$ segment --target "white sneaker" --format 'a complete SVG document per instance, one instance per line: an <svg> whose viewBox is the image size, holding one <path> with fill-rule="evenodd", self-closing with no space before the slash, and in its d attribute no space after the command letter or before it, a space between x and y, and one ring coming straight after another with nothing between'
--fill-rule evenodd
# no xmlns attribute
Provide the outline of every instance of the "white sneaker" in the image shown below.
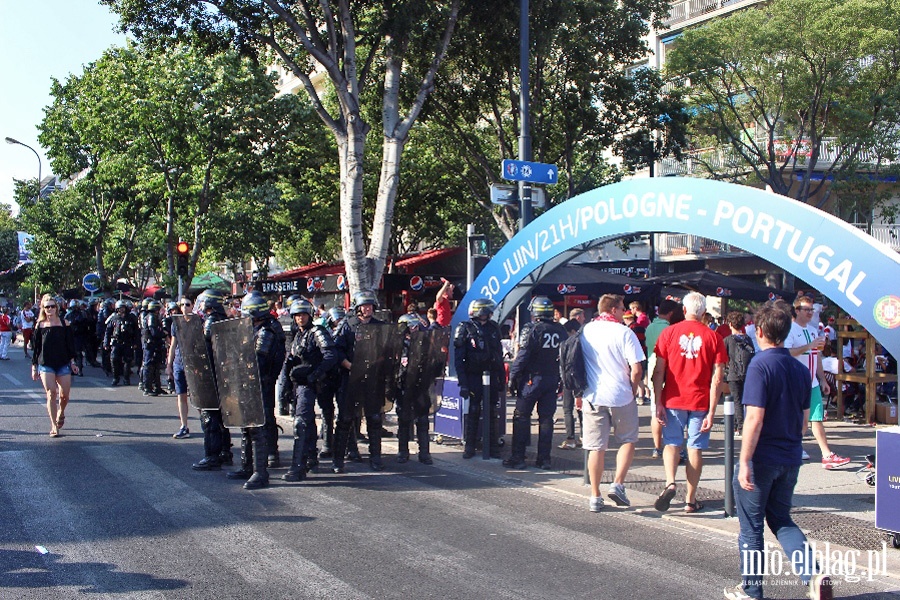
<svg viewBox="0 0 900 600"><path fill-rule="evenodd" d="M600 512L604 505L604 501L602 497L591 497L589 506L590 508L590 512Z"/></svg>
<svg viewBox="0 0 900 600"><path fill-rule="evenodd" d="M802 450L802 460L810 460L810 455L804 450Z"/></svg>
<svg viewBox="0 0 900 600"><path fill-rule="evenodd" d="M611 483L608 493L608 497L615 502L616 505L622 507L622 506L626 507L630 506L630 502L626 494L624 485L616 483Z"/></svg>
<svg viewBox="0 0 900 600"><path fill-rule="evenodd" d="M741 584L739 584L733 588L724 588L724 596L726 600L752 600L752 598L744 592Z"/></svg>

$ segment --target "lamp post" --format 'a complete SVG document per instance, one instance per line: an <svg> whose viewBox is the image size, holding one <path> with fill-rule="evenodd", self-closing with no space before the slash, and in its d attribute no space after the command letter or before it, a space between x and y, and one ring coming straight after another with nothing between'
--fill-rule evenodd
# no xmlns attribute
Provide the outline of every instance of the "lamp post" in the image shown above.
<svg viewBox="0 0 900 600"><path fill-rule="evenodd" d="M27 148L33 152L37 158L39 167L38 174L37 189L36 202L40 199L41 184L42 172L42 166L40 157L36 150L30 146L10 137L5 138L6 143L13 145L19 145L23 146Z"/></svg>

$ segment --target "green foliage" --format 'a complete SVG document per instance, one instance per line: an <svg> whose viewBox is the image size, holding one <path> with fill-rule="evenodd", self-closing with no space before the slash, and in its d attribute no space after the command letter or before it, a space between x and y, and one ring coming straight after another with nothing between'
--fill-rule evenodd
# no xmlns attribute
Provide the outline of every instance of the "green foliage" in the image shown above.
<svg viewBox="0 0 900 600"><path fill-rule="evenodd" d="M680 82L693 107L691 131L696 147L725 144L730 152L697 154L694 162L705 162L712 177L747 183L765 183L777 193L822 206L828 201L830 176L841 179L882 160L867 153L897 129L900 69L896 56L900 53L900 18L891 0L775 0L757 8L740 11L685 32L667 58L667 73ZM827 176L814 184L809 176L816 169ZM827 149L836 160L821 161ZM805 174L798 180L794 172Z"/></svg>

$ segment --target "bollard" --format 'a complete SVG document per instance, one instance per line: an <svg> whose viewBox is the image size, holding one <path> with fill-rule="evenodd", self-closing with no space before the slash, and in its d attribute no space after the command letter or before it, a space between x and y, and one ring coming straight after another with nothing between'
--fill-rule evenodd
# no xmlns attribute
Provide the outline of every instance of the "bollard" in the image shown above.
<svg viewBox="0 0 900 600"><path fill-rule="evenodd" d="M483 460L490 460L491 432L491 420L492 416L491 407L491 379L489 371L484 371L482 375L483 392L482 405L482 441L483 449L482 456Z"/></svg>
<svg viewBox="0 0 900 600"><path fill-rule="evenodd" d="M734 450L734 418L735 410L733 396L727 393L724 397L724 412L725 418L724 455L725 461L724 468L725 490L725 513L727 517L734 517L736 512L735 505L733 484L735 455Z"/></svg>

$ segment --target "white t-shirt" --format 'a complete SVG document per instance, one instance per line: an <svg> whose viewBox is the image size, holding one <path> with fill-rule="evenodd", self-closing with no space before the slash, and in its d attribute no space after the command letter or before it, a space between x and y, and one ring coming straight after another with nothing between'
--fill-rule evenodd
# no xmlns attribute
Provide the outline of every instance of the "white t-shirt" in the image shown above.
<svg viewBox="0 0 900 600"><path fill-rule="evenodd" d="M646 357L634 332L623 324L606 321L591 321L582 327L581 338L587 381L587 387L582 399L592 406L604 406L611 407L627 405L635 399L631 381L631 365L642 362Z"/></svg>
<svg viewBox="0 0 900 600"><path fill-rule="evenodd" d="M29 329L33 328L34 322L34 313L30 310L22 310L20 314L21 328L24 329Z"/></svg>
<svg viewBox="0 0 900 600"><path fill-rule="evenodd" d="M819 336L818 328L810 323L805 327L801 327L797 322L792 322L791 330L783 346L788 349L804 346L808 344ZM813 388L818 387L819 383L816 376L819 350L809 350L803 354L795 357L805 366L809 369L811 375Z"/></svg>
<svg viewBox="0 0 900 600"><path fill-rule="evenodd" d="M755 324L751 323L750 324L746 324L744 329L745 333L750 339L756 353L762 352L760 347L759 347L757 338L756 337L756 328Z"/></svg>

